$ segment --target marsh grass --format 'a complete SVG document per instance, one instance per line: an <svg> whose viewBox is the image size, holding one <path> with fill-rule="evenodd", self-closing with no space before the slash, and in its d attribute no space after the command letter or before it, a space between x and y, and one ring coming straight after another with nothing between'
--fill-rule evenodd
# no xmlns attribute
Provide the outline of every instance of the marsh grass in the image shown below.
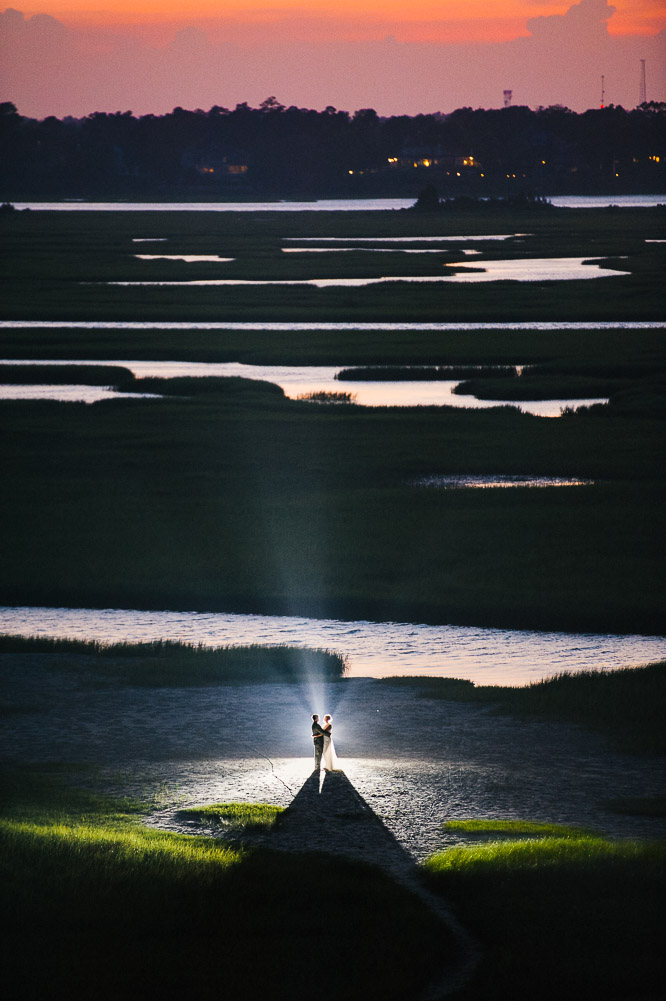
<svg viewBox="0 0 666 1001"><path fill-rule="evenodd" d="M119 366L65 365L18 365L0 364L0 384L15 385L41 384L46 385L72 385L111 386L127 388L134 382L134 374L129 370Z"/></svg>
<svg viewBox="0 0 666 1001"><path fill-rule="evenodd" d="M239 377L225 377L204 376L200 377L176 377L170 378L150 377L135 379L132 385L131 392L191 397L212 395L226 397L232 397L242 394L266 398L284 397L284 391L278 386L263 380L256 380Z"/></svg>
<svg viewBox="0 0 666 1001"><path fill-rule="evenodd" d="M303 401L315 403L336 404L352 404L356 402L356 394L342 391L341 392L329 391L314 391L298 395L297 399Z"/></svg>
<svg viewBox="0 0 666 1001"><path fill-rule="evenodd" d="M663 444L663 421L625 418L544 420L507 408L470 411L463 408L377 408L313 405L254 388L251 392L114 400L92 405L0 400L2 419L13 430L0 441L0 464L5 475L1 500L5 539L0 571L0 602L12 605L181 609L423 622L574 631L659 633L663 627L662 542L664 512L662 474L653 457ZM589 490L458 491L436 491L411 485L426 475L526 475L596 480Z"/></svg>
<svg viewBox="0 0 666 1001"><path fill-rule="evenodd" d="M286 645L268 646L253 645L208 647L167 640L139 643L103 643L93 640L84 640L0 635L0 653L52 655L54 659L51 666L55 669L73 672L85 680L105 681L146 687L197 686L240 682L245 683L301 681L305 677L331 681L342 677L346 669L345 657L328 650L290 647Z"/></svg>
<svg viewBox="0 0 666 1001"><path fill-rule="evenodd" d="M233 829L241 828L248 831L266 831L271 829L284 811L284 808L269 804L260 804L231 802L184 809L177 811L180 817L218 826Z"/></svg>
<svg viewBox="0 0 666 1001"><path fill-rule="evenodd" d="M523 687L479 686L470 681L446 678L384 678L378 683L400 685L415 689L428 698L489 704L500 714L530 715L573 722L598 730L623 749L638 752L661 753L666 749L666 729L663 724L666 702L666 662L660 662L643 667L561 674Z"/></svg>
<svg viewBox="0 0 666 1001"><path fill-rule="evenodd" d="M527 836L576 838L593 833L589 829L544 822L516 820L492 820L470 819L468 820L451 820L443 822L442 826L443 830L472 836L479 835L498 835L504 837L523 835Z"/></svg>
<svg viewBox="0 0 666 1001"><path fill-rule="evenodd" d="M452 389L456 395L470 395L480 399L521 401L526 400L605 398L629 386L628 380L588 377L573 375L546 376L540 377L522 375L499 379L488 379L485 372L482 377L467 379Z"/></svg>
<svg viewBox="0 0 666 1001"><path fill-rule="evenodd" d="M486 950L478 970L468 987L454 996L461 1001L500 1001L583 997L600 1001L658 997L664 971L660 913L666 882L665 873L666 849L663 845L632 841L611 841L583 834L569 837L549 837L452 848L429 858L423 865L431 886L452 901L460 918L478 935Z"/></svg>
<svg viewBox="0 0 666 1001"><path fill-rule="evenodd" d="M2 216L2 237L7 250L7 280L2 309L6 317L82 319L218 319L306 319L316 314L319 319L407 320L448 318L466 320L505 319L662 319L661 278L665 250L659 243L645 247L644 238L662 236L661 213L650 210L626 210L616 213L556 209L537 214L519 209L479 213L471 208L453 213L371 212L281 213L121 212L13 212ZM478 232L480 224L500 233L510 229L531 234L511 252L519 257L580 256L595 260L628 254L625 277L567 282L567 295L562 296L559 282L492 282L472 288L464 284L446 283L421 286L416 297L413 286L398 282L359 288L260 287L107 286L105 281L179 281L193 278L193 265L175 261L142 261L134 259L136 232L168 238L170 253L214 253L235 258L223 267L224 277L257 281L337 277L416 276L441 272L441 261L427 260L430 255L370 254L281 254L285 238L307 236L457 235ZM219 264L196 264L196 277L219 278ZM508 250L486 246L486 257L505 256ZM450 247L442 253L455 260Z"/></svg>
<svg viewBox="0 0 666 1001"><path fill-rule="evenodd" d="M170 360L299 365L354 365L386 369L454 367L478 376L478 366L508 366L536 364L546 366L543 372L592 374L597 373L614 378L638 378L666 364L662 329L501 330L435 331L411 330L227 330L113 329L96 328L81 330L63 325L56 329L2 329L1 336L3 357L10 359Z"/></svg>
<svg viewBox="0 0 666 1001"><path fill-rule="evenodd" d="M515 377L516 371L514 366L486 366L481 371L479 366L387 366L362 366L357 368L343 369L337 373L336 380L343 381L445 381L458 379L493 378Z"/></svg>
<svg viewBox="0 0 666 1001"><path fill-rule="evenodd" d="M177 835L143 827L136 818L147 804L120 802L76 788L52 770L36 766L5 773L0 822L1 932L5 948L3 981L8 999L68 998L72 1001L102 1001L227 997L242 1001L264 995L269 983L271 997L283 1001L308 993L323 956L330 952L330 928L335 928L335 960L327 980L339 996L358 1001L376 990L392 1001L401 1001L440 970L452 945L430 913L413 896L372 867L323 857L231 849L223 839ZM313 913L319 901L326 900L326 920Z"/></svg>

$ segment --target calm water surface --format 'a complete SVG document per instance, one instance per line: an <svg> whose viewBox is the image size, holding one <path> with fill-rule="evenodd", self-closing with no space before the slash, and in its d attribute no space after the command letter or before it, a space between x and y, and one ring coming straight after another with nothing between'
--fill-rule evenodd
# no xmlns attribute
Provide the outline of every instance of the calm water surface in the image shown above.
<svg viewBox="0 0 666 1001"><path fill-rule="evenodd" d="M626 276L626 272L610 268L582 257L535 259L510 259L479 262L479 269L474 271L460 271L454 274L419 276L394 276L363 278L343 278L261 280L233 278L215 279L113 281L98 283L111 286L283 286L307 285L319 288L340 287L361 287L377 284L396 283L487 282L505 280L526 282L535 281L566 281L618 276ZM444 266L448 268L460 267L460 262L447 262Z"/></svg>
<svg viewBox="0 0 666 1001"><path fill-rule="evenodd" d="M238 644L286 644L302 647L324 647L348 656L350 677L411 674L465 678L483 684L525 684L566 671L634 666L666 658L666 638L503 630L393 622L384 623L222 613L21 607L0 609L0 632L14 634L92 639L106 642L169 639L209 645Z"/></svg>
<svg viewBox="0 0 666 1001"><path fill-rule="evenodd" d="M390 381L342 382L335 379L342 366L266 366L237 363L198 363L159 361L36 361L0 361L0 364L23 365L83 365L124 367L132 371L137 378L158 377L164 378L187 377L239 377L270 382L280 386L288 397L293 399L313 393L328 392L350 392L354 403L364 406L448 406L480 409L501 406L515 406L525 412L544 417L559 417L564 407L576 407L608 402L604 399L526 401L522 402L479 400L472 396L455 394L454 389L461 381ZM108 388L88 386L0 385L0 399L48 399L92 403L104 399L137 394L117 393Z"/></svg>
<svg viewBox="0 0 666 1001"><path fill-rule="evenodd" d="M332 211L374 211L408 209L414 205L416 198L371 198L367 199L324 199L315 201L239 202L101 202L73 201L33 202L14 202L15 208L48 211L206 211L222 212L226 211L249 212L263 211L271 212ZM650 207L666 203L666 194L640 195L564 196L547 196L549 201L557 207L582 208L601 208L613 205L620 207Z"/></svg>
<svg viewBox="0 0 666 1001"><path fill-rule="evenodd" d="M391 331L398 330L411 331L520 330L543 331L570 330L661 329L666 328L666 321L585 321L453 322L305 322L279 321L256 322L248 321L138 321L23 320L0 320L0 329L66 329L171 330L232 330L297 331L319 330L334 331Z"/></svg>

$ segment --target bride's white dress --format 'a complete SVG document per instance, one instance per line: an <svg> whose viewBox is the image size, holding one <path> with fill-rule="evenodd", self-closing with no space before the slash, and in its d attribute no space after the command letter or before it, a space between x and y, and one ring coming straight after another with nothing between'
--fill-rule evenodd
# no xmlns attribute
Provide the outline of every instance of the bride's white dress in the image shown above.
<svg viewBox="0 0 666 1001"><path fill-rule="evenodd" d="M338 762L333 741L332 736L326 734L323 739L323 747L321 765L325 770L334 770L338 768Z"/></svg>

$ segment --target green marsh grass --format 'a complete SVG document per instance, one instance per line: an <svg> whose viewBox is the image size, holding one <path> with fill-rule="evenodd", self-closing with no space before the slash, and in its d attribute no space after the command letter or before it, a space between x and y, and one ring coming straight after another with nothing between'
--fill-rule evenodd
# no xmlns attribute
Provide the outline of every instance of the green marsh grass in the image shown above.
<svg viewBox="0 0 666 1001"><path fill-rule="evenodd" d="M579 838L584 835L592 834L588 829L552 823L517 820L494 820L471 819L467 820L451 820L443 822L442 827L445 831L460 833L466 835L499 835L503 837L509 837L513 835L521 835L544 837L548 836L553 837Z"/></svg>
<svg viewBox="0 0 666 1001"><path fill-rule="evenodd" d="M42 663L49 655L57 657L51 665L56 669L77 673L85 680L104 681L149 687L170 686L197 686L241 682L245 683L300 681L307 677L331 681L342 677L346 669L345 657L328 650L290 647L286 645L268 646L255 645L211 647L167 640L138 643L103 643L92 640L63 639L8 635L0 635L0 653L42 655Z"/></svg>
<svg viewBox="0 0 666 1001"><path fill-rule="evenodd" d="M232 803L222 803L184 809L178 811L181 817L228 828L242 828L249 831L266 831L271 829L285 808L269 804L242 803L234 802Z"/></svg>
<svg viewBox="0 0 666 1001"><path fill-rule="evenodd" d="M560 674L522 687L498 686L479 686L470 681L450 678L400 677L381 679L380 683L402 686L416 690L425 697L446 700L490 704L497 713L516 715L535 715L543 718L564 720L598 730L614 743L626 750L638 752L663 753L666 748L664 718L666 707L666 662L661 662L642 667Z"/></svg>
<svg viewBox="0 0 666 1001"><path fill-rule="evenodd" d="M663 319L660 284L665 250L660 244L645 245L645 237L663 237L663 213L654 210L580 211L554 209L546 213L512 212L465 213L358 212L350 213L52 212L6 213L0 221L7 257L3 310L4 317L56 319L201 319L306 320L314 315L320 320L412 320L448 318L461 320L626 319ZM316 288L305 286L111 286L105 281L177 281L214 278L290 280L325 277L401 277L442 273L442 260L425 255L383 254L282 254L286 237L459 235L479 232L480 222L486 231L529 233L519 245L485 244L487 258L582 256L594 261L628 255L621 267L629 272L624 277L567 282L567 296L562 296L559 282L494 282L471 285L451 283L421 285L416 296L413 287L400 282L356 288ZM194 265L176 261L142 261L135 258L138 245L131 243L137 232L167 238L168 254L213 252L235 258L231 263ZM442 259L470 266L453 247L443 245Z"/></svg>
<svg viewBox="0 0 666 1001"><path fill-rule="evenodd" d="M5 774L0 819L1 932L5 949L3 980L10 1001L35 1001L43 997L104 1001L222 997L244 1001L266 994L281 1001L304 995L326 964L328 985L338 996L358 1001L375 991L392 1001L402 1001L414 988L420 992L454 948L441 926L417 899L374 868L327 857L231 849L223 839L177 835L144 827L137 818L149 805L116 801L76 788L50 768L35 766ZM335 928L335 952L332 958L330 929Z"/></svg>
<svg viewBox="0 0 666 1001"><path fill-rule="evenodd" d="M356 394L347 392L321 391L315 391L299 395L298 399L308 402L330 404L354 404L356 399Z"/></svg>
<svg viewBox="0 0 666 1001"><path fill-rule="evenodd" d="M549 421L503 409L317 407L284 398L278 388L245 383L135 380L165 395L159 400L115 400L92 405L0 402L2 418L13 432L2 440L4 552L0 570L0 600L6 603L215 610L604 632L660 632L663 628L663 474L656 458L664 446L663 394L627 388L598 412ZM8 250L6 316L26 317L26 302L44 319L184 319L417 320L634 319L662 316L661 245L643 242L662 235L663 214L652 212L475 213L471 211L426 216L410 213L8 213L1 223ZM599 363L630 371L664 369L663 331L164 331L75 331L1 331L4 358L151 359L345 365L587 365L590 379ZM158 277L212 276L219 266L137 261L134 236L166 238L169 253L213 253L235 257L229 275L292 278L316 267L361 276L374 254L282 255L286 237L456 235L494 231L532 233L521 245L484 245L487 256L630 256L628 277L568 284L565 297L558 282L437 287L394 284L366 289L105 287L82 282ZM411 485L434 474L565 476L596 481L590 490L489 491L440 491Z"/></svg>
<svg viewBox="0 0 666 1001"><path fill-rule="evenodd" d="M611 841L583 834L569 837L545 837L451 848L428 859L423 867L431 886L452 902L460 919L478 936L486 951L470 984L453 996L459 1001L525 1001L579 997L597 1001L658 998L664 972L660 911L666 886L666 847L660 844L631 841Z"/></svg>
<svg viewBox="0 0 666 1001"><path fill-rule="evenodd" d="M664 502L662 472L654 457L664 445L664 422L644 417L538 419L509 408L472 411L433 407L393 408L312 405L253 387L251 395L244 390L151 400L120 399L90 406L52 402L1 401L0 414L13 431L0 442L0 460L5 476L1 501L6 546L0 564L0 601L6 604L214 610L584 631L659 633L663 627L662 560ZM597 481L587 490L440 491L411 484L432 474L563 476Z"/></svg>

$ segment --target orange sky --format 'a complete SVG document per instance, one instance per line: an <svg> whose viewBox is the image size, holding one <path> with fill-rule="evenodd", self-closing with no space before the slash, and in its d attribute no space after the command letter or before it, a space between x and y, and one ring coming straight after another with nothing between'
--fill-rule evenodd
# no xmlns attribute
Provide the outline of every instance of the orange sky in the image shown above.
<svg viewBox="0 0 666 1001"><path fill-rule="evenodd" d="M144 35L153 35L156 41L164 29L193 23L217 35L226 25L235 30L276 22L276 30L281 35L290 23L297 37L315 39L321 33L322 40L335 37L349 41L385 37L388 32L399 41L439 42L502 41L527 35L527 19L565 13L572 3L552 0L436 0L308 0L300 3L287 0L246 0L242 3L224 4L217 0L104 0L95 7L89 0L45 0L43 7L21 7L27 16L46 12L72 28L117 28L133 25ZM666 27L666 8L661 0L612 0L616 12L609 22L609 33L613 35L653 34Z"/></svg>
<svg viewBox="0 0 666 1001"><path fill-rule="evenodd" d="M131 109L136 114L162 114L177 106L189 108L232 107L243 100L255 106L273 93L283 104L321 108L331 105L351 111L373 107L382 115L454 110L458 107L502 107L504 89L512 89L514 103L535 107L562 104L578 112L599 105L602 75L605 102L633 109L639 100L639 68L646 66L646 99L663 101L666 96L666 9L656 0L360 0L286 0L103 0L95 8L94 0L44 0L44 6L0 11L0 98L15 102L21 113L35 118Z"/></svg>

